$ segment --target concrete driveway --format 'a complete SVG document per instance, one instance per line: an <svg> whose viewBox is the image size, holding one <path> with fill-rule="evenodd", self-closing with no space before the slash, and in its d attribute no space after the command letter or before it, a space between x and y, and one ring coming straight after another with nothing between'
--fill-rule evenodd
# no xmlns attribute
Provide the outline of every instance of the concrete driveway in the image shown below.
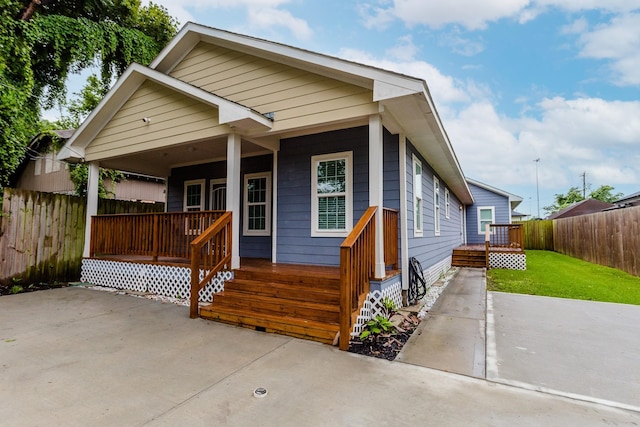
<svg viewBox="0 0 640 427"><path fill-rule="evenodd" d="M188 308L78 287L0 297L0 420L3 425L20 426L182 425L285 426L433 425L444 426L475 425L507 426L520 425L637 425L640 421L639 413L579 401L402 363L389 362L342 352L330 346L188 318ZM253 397L255 387L265 387L269 393L263 398Z"/></svg>
<svg viewBox="0 0 640 427"><path fill-rule="evenodd" d="M493 292L489 292L487 298L487 378L570 396L581 395L594 400L615 404L619 403L640 409L640 306L554 298Z"/></svg>

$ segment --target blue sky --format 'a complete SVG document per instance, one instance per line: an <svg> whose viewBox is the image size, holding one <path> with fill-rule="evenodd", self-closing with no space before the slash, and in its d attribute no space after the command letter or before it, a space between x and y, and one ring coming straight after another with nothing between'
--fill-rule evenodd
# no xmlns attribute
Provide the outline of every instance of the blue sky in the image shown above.
<svg viewBox="0 0 640 427"><path fill-rule="evenodd" d="M183 24L189 21L263 38L400 72L426 80L465 175L523 197L519 212L537 214L536 163L537 158L540 214L543 207L552 203L554 193L565 193L572 186L582 187L582 173L593 190L606 183L626 195L640 190L640 0L385 0L233 0L156 0Z"/></svg>

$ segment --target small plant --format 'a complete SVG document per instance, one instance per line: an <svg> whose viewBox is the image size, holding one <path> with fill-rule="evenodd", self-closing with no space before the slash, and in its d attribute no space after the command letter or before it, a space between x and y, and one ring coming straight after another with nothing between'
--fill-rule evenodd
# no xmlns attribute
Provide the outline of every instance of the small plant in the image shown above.
<svg viewBox="0 0 640 427"><path fill-rule="evenodd" d="M20 293L24 291L24 289L22 286L18 285L14 285L10 288L9 293L12 294L16 294Z"/></svg>
<svg viewBox="0 0 640 427"><path fill-rule="evenodd" d="M386 317L389 318L395 312L396 308L397 308L395 303L392 299L388 297L384 297L382 301L382 303Z"/></svg>
<svg viewBox="0 0 640 427"><path fill-rule="evenodd" d="M362 331L359 338L363 341L369 338L375 339L378 336L383 333L394 333L396 328L392 322L386 317L381 315L377 315L372 319L368 321L366 325L366 329Z"/></svg>

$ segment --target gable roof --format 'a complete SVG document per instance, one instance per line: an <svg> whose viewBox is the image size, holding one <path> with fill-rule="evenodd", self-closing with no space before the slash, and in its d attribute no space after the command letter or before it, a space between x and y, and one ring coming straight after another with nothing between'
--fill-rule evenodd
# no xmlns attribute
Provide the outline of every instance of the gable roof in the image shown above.
<svg viewBox="0 0 640 427"><path fill-rule="evenodd" d="M640 191L637 192L626 196L625 196L619 199L614 202L616 204L623 204L631 202L640 201Z"/></svg>
<svg viewBox="0 0 640 427"><path fill-rule="evenodd" d="M469 178L465 178L468 183L499 195L506 197L509 201L511 211L514 211L516 207L520 205L523 200L523 198L519 196L497 188L476 180Z"/></svg>
<svg viewBox="0 0 640 427"><path fill-rule="evenodd" d="M547 219L559 219L599 212L605 209L615 206L614 205L595 199L589 198L566 207L547 217Z"/></svg>
<svg viewBox="0 0 640 427"><path fill-rule="evenodd" d="M248 126L262 126L262 136L268 137L273 128L266 117L257 112L177 79L168 75L201 41L223 47L368 89L372 90L372 101L377 103L385 125L392 133L403 133L411 142L429 161L432 167L463 204L473 204L473 198L448 136L437 113L426 82L421 79L270 41L191 23L187 23L147 68L135 63L126 71L96 109L89 116L59 154L59 158L81 161L84 157L84 150L135 90L146 80L151 80L173 90L220 109L221 120L228 115L228 124L236 123Z"/></svg>

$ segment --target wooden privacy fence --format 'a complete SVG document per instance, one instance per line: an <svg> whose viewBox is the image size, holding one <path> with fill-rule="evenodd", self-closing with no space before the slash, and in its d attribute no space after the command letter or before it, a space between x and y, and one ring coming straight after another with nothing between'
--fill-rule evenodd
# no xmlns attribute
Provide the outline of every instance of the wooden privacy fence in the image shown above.
<svg viewBox="0 0 640 427"><path fill-rule="evenodd" d="M609 211L554 220L553 231L555 251L590 262L619 269L640 277L640 206Z"/></svg>
<svg viewBox="0 0 640 427"><path fill-rule="evenodd" d="M0 282L9 282L13 278L20 278L22 285L40 282L67 281L79 279L84 241L86 199L80 197L5 188L0 221ZM145 203L100 199L97 213L150 212L164 211L164 203Z"/></svg>
<svg viewBox="0 0 640 427"><path fill-rule="evenodd" d="M532 220L530 221L522 222L524 238L524 249L541 250L547 250L552 251L554 250L553 227L553 220Z"/></svg>

